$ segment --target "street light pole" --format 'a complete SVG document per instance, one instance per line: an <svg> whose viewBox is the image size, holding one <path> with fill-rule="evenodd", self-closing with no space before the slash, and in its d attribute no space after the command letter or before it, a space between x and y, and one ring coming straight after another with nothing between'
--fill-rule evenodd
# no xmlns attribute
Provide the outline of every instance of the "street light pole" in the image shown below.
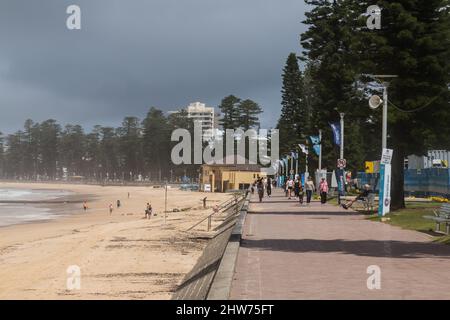
<svg viewBox="0 0 450 320"><path fill-rule="evenodd" d="M383 96L382 127L382 147L383 149L387 148L387 126L388 106L388 90L389 82L387 81L382 82L381 78L382 79L387 79L396 78L399 76L397 75L367 75L371 78L377 81L383 85Z"/></svg>
<svg viewBox="0 0 450 320"><path fill-rule="evenodd" d="M387 148L387 125L388 105L388 84L389 83L385 82L383 84L384 88L383 93L383 108L382 115L383 113L382 120L382 148L383 150Z"/></svg>
<svg viewBox="0 0 450 320"><path fill-rule="evenodd" d="M341 126L340 134L340 138L341 142L340 147L340 159L344 159L344 119L345 113L340 113L340 128Z"/></svg>
<svg viewBox="0 0 450 320"><path fill-rule="evenodd" d="M383 216L390 211L390 200L391 168L391 163L382 163L380 166L380 177L379 200L378 215ZM399 76L396 75L369 75L371 78L376 80L383 85L383 91L382 130L382 155L387 147L387 127L388 105L388 88L389 84L387 80L383 82L379 79L391 78L395 78ZM375 109L380 105L378 104L368 103L372 109Z"/></svg>

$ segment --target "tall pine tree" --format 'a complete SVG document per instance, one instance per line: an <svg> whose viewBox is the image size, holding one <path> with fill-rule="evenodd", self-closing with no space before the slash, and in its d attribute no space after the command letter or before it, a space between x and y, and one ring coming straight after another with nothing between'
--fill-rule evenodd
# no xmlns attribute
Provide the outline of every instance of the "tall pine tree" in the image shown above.
<svg viewBox="0 0 450 320"><path fill-rule="evenodd" d="M239 103L238 107L239 119L236 123L236 127L241 128L245 131L252 128L256 129L260 126L259 116L262 112L261 107L255 102L249 99L246 99Z"/></svg>
<svg viewBox="0 0 450 320"><path fill-rule="evenodd" d="M449 103L450 47L449 0L414 1L401 0L399 1L378 1L379 5L382 9L382 19L381 30L374 32L366 31L361 33L359 46L365 58L366 73L379 74L393 74L399 76L389 82L388 147L394 149L392 178L391 207L395 209L404 208L404 158L410 154L425 154L429 148L450 148L449 128L450 112Z"/></svg>
<svg viewBox="0 0 450 320"><path fill-rule="evenodd" d="M241 99L233 95L230 95L221 100L221 104L217 107L220 109L222 116L220 120L219 119L219 123L224 130L229 129L235 129L239 120L239 106Z"/></svg>
<svg viewBox="0 0 450 320"><path fill-rule="evenodd" d="M346 124L350 123L345 132L346 148L345 153L349 163L360 161L364 152L366 158L379 159L381 152L381 111L371 111L367 106L367 96L362 95L356 88L361 74L395 74L400 76L389 84L389 107L388 146L394 150L392 186L392 206L394 210L404 206L403 177L403 161L406 155L413 153L424 154L428 148L449 148L448 123L450 114L448 90L449 82L449 0L417 1L379 1L375 2L382 8L382 30L367 30L365 12L374 1L341 0L343 1L305 0L314 7L306 16L309 29L302 36L302 44L305 51L304 56L312 67L311 78L316 95L312 108L313 122L325 127L328 122L338 118L337 111L346 113Z"/></svg>
<svg viewBox="0 0 450 320"><path fill-rule="evenodd" d="M300 70L297 57L295 53L292 53L288 56L286 64L283 70L282 81L283 81L282 94L282 108L280 118L277 127L280 133L280 150L283 154L295 149L298 149L297 144L305 139L307 131L309 131L308 114L305 101L303 95L302 74Z"/></svg>

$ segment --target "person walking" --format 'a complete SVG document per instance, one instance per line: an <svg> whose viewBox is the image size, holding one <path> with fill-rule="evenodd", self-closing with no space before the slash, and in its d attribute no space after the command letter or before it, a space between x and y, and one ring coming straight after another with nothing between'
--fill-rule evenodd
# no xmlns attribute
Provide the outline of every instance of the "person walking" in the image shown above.
<svg viewBox="0 0 450 320"><path fill-rule="evenodd" d="M296 177L294 183L294 193L296 198L298 198L299 197L301 182L300 182L298 177Z"/></svg>
<svg viewBox="0 0 450 320"><path fill-rule="evenodd" d="M270 176L267 180L267 181L266 191L269 198L271 196L272 184L272 183Z"/></svg>
<svg viewBox="0 0 450 320"><path fill-rule="evenodd" d="M116 205L118 209L121 207L121 201L119 200L117 200Z"/></svg>
<svg viewBox="0 0 450 320"><path fill-rule="evenodd" d="M321 203L324 204L327 202L327 194L329 190L328 184L325 178L322 178L320 184L319 188L321 199Z"/></svg>
<svg viewBox="0 0 450 320"><path fill-rule="evenodd" d="M290 179L287 181L288 199L290 200L292 195L292 191L294 187L294 180L293 182L292 178L288 178Z"/></svg>
<svg viewBox="0 0 450 320"><path fill-rule="evenodd" d="M112 214L113 210L113 205L111 202L109 205L109 210L110 216Z"/></svg>
<svg viewBox="0 0 450 320"><path fill-rule="evenodd" d="M152 215L152 207L150 203L147 203L146 209L145 212L145 217L146 219L150 219Z"/></svg>
<svg viewBox="0 0 450 320"><path fill-rule="evenodd" d="M83 210L86 212L88 208L87 202L85 200L83 203Z"/></svg>
<svg viewBox="0 0 450 320"><path fill-rule="evenodd" d="M308 177L307 182L305 183L306 195L307 199L307 203L308 205L311 201L312 195L315 190L315 186L313 181L311 177Z"/></svg>
<svg viewBox="0 0 450 320"><path fill-rule="evenodd" d="M300 182L299 184L298 197L300 205L303 205L304 199L304 188L302 184Z"/></svg>
<svg viewBox="0 0 450 320"><path fill-rule="evenodd" d="M264 195L264 185L262 179L259 179L257 183L257 189L259 198L259 202L262 202L262 199Z"/></svg>
<svg viewBox="0 0 450 320"><path fill-rule="evenodd" d="M345 191L348 192L348 188L351 187L352 175L351 171L348 171L345 176Z"/></svg>

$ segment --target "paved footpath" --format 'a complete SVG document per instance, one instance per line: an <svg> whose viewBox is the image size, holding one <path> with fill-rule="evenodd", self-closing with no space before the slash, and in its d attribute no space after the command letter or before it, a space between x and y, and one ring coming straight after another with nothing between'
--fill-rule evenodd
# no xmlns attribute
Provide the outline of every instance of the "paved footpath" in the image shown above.
<svg viewBox="0 0 450 320"><path fill-rule="evenodd" d="M446 245L431 243L428 235L413 231L405 230L382 223L365 220L360 214L330 205L322 205L316 202L301 206L294 200L288 200L277 190L272 198L265 198L261 204L253 197L245 223L242 243L239 253L230 295L230 299L450 299L450 245ZM379 266L381 273L380 282L381 288L369 290L367 281L370 276L367 272L368 266Z"/></svg>

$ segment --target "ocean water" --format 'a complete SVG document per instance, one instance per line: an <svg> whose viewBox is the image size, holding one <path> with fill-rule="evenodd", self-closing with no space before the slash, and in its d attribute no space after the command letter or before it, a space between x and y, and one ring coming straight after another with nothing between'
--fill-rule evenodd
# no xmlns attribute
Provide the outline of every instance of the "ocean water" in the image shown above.
<svg viewBox="0 0 450 320"><path fill-rule="evenodd" d="M45 204L41 205L35 204L13 203L1 203L4 201L43 201L55 199L72 194L71 192L60 190L43 190L21 189L8 189L0 188L0 227L11 225L36 221L40 221L52 219L61 216L48 208L45 208Z"/></svg>

